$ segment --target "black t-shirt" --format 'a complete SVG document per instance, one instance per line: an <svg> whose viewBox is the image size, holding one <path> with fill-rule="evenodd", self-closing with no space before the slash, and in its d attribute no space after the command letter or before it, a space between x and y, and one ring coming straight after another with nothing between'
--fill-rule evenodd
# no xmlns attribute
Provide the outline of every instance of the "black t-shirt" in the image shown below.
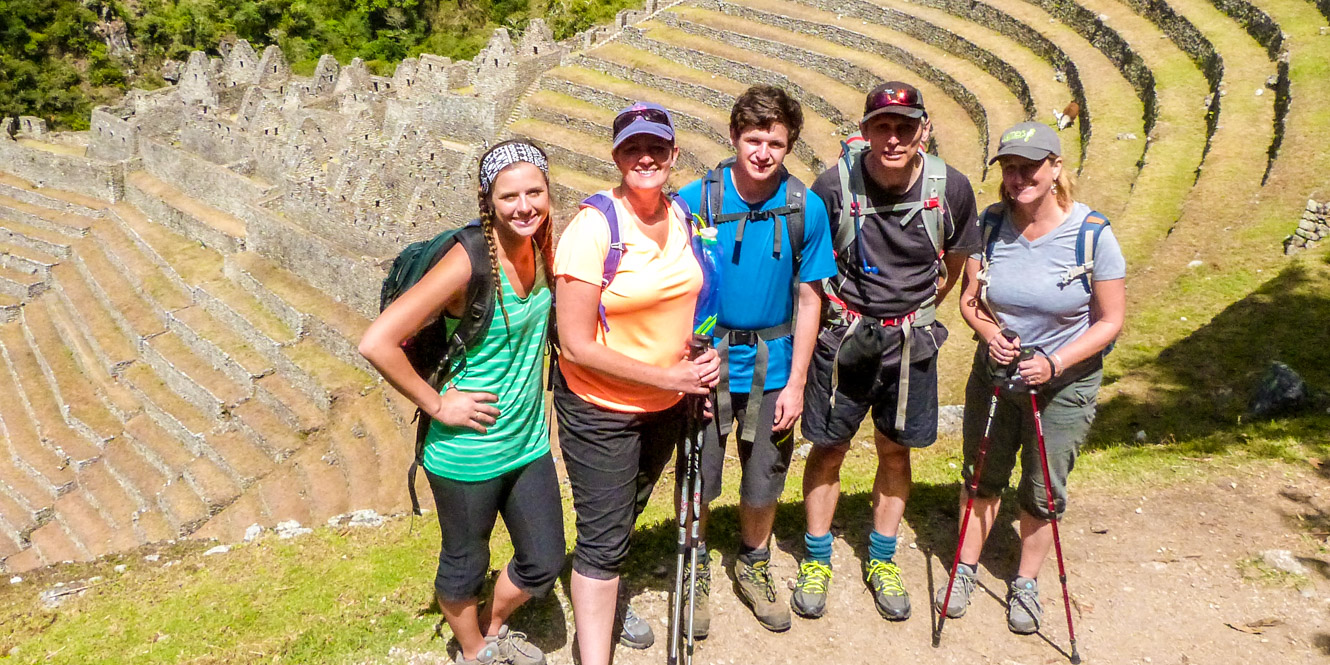
<svg viewBox="0 0 1330 665"><path fill-rule="evenodd" d="M878 318L897 318L917 310L936 290L938 271L936 252L925 228L921 210L904 229L899 222L905 213L875 213L864 217L860 231L863 240L850 245L844 256L837 256L838 265L845 279L837 294L854 310ZM968 177L947 165L943 223L943 246L946 252L959 252L966 255L979 251L982 241L974 193ZM833 238L838 234L842 207L842 193L838 168L834 166L818 177L811 188L827 205ZM866 172L864 178L868 207L887 206L920 200L925 179L922 173L907 192L895 197L879 185ZM861 245L867 256L868 264L878 268L878 274L865 273L859 252Z"/></svg>

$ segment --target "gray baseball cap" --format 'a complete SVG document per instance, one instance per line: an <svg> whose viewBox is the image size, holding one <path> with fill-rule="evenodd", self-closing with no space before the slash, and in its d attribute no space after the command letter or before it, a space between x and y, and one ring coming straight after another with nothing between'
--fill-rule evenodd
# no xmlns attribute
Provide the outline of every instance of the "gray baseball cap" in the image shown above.
<svg viewBox="0 0 1330 665"><path fill-rule="evenodd" d="M1003 156L1013 155L1033 160L1042 160L1052 155L1056 156L1061 154L1060 140L1055 130L1045 124L1037 122L1022 122L1006 130L1002 135L996 155L990 160L990 164L997 162Z"/></svg>

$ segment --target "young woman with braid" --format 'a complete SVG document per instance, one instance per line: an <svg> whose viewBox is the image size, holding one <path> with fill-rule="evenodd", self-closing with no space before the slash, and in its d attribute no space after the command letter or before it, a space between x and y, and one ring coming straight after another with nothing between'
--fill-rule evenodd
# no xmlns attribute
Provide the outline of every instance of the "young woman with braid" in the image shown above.
<svg viewBox="0 0 1330 665"><path fill-rule="evenodd" d="M438 316L457 319L463 312L472 263L461 242L454 246L423 279L389 306L367 330L359 349L391 384L432 418L424 450L424 465L436 504L443 539L435 583L439 605L461 648L456 663L544 664L543 653L505 625L509 615L526 600L549 593L563 564L565 552L561 503L542 398L543 358L551 305L550 191L545 153L527 142L511 141L495 145L480 161L479 210L495 282L498 313L481 340L467 351L464 369L439 393L411 367L401 344ZM490 562L488 542L498 514L503 515L515 553L498 577L491 600L482 610L477 602Z"/></svg>

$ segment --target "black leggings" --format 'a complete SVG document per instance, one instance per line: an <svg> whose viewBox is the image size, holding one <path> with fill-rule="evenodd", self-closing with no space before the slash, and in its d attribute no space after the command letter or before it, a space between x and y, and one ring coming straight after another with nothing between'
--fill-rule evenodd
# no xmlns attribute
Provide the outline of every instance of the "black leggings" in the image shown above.
<svg viewBox="0 0 1330 665"><path fill-rule="evenodd" d="M477 597L483 585L490 561L489 540L498 514L502 514L514 549L514 555L508 566L509 576L518 588L534 597L543 597L551 590L564 563L565 545L561 500L552 456L547 453L528 464L486 481L468 482L449 479L427 472L441 529L442 542L435 585L438 595L445 601L458 602Z"/></svg>

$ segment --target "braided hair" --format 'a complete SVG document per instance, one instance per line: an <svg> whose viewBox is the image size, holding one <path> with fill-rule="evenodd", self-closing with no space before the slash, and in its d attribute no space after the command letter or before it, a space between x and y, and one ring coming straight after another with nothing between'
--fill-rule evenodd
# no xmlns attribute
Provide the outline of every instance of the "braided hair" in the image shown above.
<svg viewBox="0 0 1330 665"><path fill-rule="evenodd" d="M486 240L493 279L497 285L502 284L497 253L497 239L495 227L497 217L492 198L492 188L493 176L487 179L482 168L478 196L478 205L482 230ZM550 266L553 254L553 244L551 223L547 212L545 221L533 236L534 247L544 276L546 287L552 290L553 286ZM507 146L518 144L532 148L542 158L546 158L544 151L531 142L513 139L495 144L479 159L482 166L491 155ZM497 288L496 298L507 328L510 323L509 316L504 305L502 288ZM540 168L548 193L550 188L549 176L545 168ZM499 173L516 163L527 163L515 161L502 168Z"/></svg>

